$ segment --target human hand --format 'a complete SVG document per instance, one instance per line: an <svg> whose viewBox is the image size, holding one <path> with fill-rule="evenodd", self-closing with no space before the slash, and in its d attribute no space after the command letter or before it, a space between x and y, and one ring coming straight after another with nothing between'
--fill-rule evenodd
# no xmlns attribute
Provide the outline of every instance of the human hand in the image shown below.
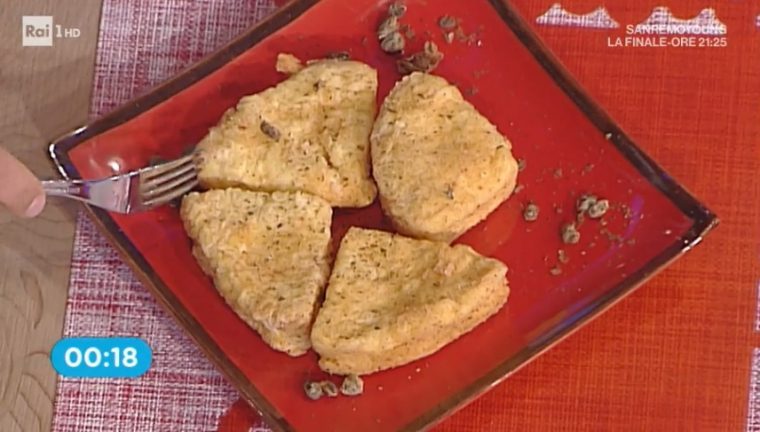
<svg viewBox="0 0 760 432"><path fill-rule="evenodd" d="M2 148L0 146L0 206L5 206L14 214L21 217L35 217L42 211L45 205L45 195L42 188L41 182L24 165Z"/></svg>

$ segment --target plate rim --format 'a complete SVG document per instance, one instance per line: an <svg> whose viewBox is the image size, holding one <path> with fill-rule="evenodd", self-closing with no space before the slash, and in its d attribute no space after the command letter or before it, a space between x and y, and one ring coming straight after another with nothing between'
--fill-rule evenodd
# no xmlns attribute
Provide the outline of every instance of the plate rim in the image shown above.
<svg viewBox="0 0 760 432"><path fill-rule="evenodd" d="M552 329L541 342L524 348L460 390L402 427L404 431L425 430L439 423L598 317L698 244L720 223L718 217L637 146L596 100L591 97L529 25L509 0L479 0L488 2L504 23L530 52L545 71L591 122L642 176L693 222L684 234L637 270L590 303L587 312ZM78 173L67 153L85 141L132 119L198 82L292 21L317 4L320 0L291 0L266 18L253 25L231 41L157 86L148 89L111 112L65 134L49 143L49 155L63 178L78 178ZM288 421L226 356L224 352L191 314L187 311L106 211L84 205L89 217L168 314L178 322L184 331L235 387L244 399L262 416L269 426L279 431L295 431Z"/></svg>

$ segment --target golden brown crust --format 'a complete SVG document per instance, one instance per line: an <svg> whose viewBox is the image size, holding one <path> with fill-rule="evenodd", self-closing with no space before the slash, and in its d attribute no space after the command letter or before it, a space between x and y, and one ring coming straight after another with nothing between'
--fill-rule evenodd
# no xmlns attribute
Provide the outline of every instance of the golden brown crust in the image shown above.
<svg viewBox="0 0 760 432"><path fill-rule="evenodd" d="M317 316L311 335L313 347L320 356L320 365L325 371L336 374L366 374L401 365L430 354L471 330L499 310L507 300L506 267L499 261L481 256L465 245L450 246L442 242L412 239L379 231L351 228L342 241L336 259L324 303Z"/></svg>
<svg viewBox="0 0 760 432"><path fill-rule="evenodd" d="M278 85L253 95L242 98L234 109L228 110L220 121L197 146L199 157L199 179L202 185L209 188L239 187L259 191L304 191L321 197L336 207L363 207L373 202L376 195L376 188L370 174L369 149L369 137L376 112L377 75L375 70L360 62L339 60L321 60L309 64Z"/></svg>
<svg viewBox="0 0 760 432"><path fill-rule="evenodd" d="M511 143L499 133L497 129L470 104L463 99L460 92L442 78L424 73L414 73L399 81L385 100L375 123L371 137L373 173L377 183L383 209L400 232L416 237L450 242L486 217L511 194L515 187L518 169L517 162L511 153Z"/></svg>
<svg viewBox="0 0 760 432"><path fill-rule="evenodd" d="M204 271L211 276L218 291L237 314L261 335L265 342L273 348L295 356L305 353L310 346L309 332L317 304L323 292L330 270L330 227L332 210L328 203L320 198L304 193L277 192L272 194L233 189L188 194L183 200L180 213L187 232L194 242L193 253Z"/></svg>

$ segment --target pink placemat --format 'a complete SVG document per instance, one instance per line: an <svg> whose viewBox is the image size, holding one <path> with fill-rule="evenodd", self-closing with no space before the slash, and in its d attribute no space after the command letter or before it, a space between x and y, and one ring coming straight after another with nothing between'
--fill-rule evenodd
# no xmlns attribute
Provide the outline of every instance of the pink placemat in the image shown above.
<svg viewBox="0 0 760 432"><path fill-rule="evenodd" d="M78 218L64 331L64 336L135 336L145 339L154 350L153 366L147 374L136 380L94 380L60 379L57 389L53 431L97 431L216 431L220 416L238 399L237 393L154 300L84 214ZM138 1L104 0L91 108L92 117L102 115L166 79L220 46L275 9L272 0L226 1L203 0Z"/></svg>

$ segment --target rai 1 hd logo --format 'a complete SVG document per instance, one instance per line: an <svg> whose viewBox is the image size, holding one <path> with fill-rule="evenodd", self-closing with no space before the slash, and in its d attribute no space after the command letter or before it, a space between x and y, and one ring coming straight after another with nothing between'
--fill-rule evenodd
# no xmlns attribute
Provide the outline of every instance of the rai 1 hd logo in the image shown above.
<svg viewBox="0 0 760 432"><path fill-rule="evenodd" d="M52 16L22 16L22 46L27 47L53 47L55 39L59 39L78 38L82 32L77 28L71 28L65 27L59 24L55 24Z"/></svg>

